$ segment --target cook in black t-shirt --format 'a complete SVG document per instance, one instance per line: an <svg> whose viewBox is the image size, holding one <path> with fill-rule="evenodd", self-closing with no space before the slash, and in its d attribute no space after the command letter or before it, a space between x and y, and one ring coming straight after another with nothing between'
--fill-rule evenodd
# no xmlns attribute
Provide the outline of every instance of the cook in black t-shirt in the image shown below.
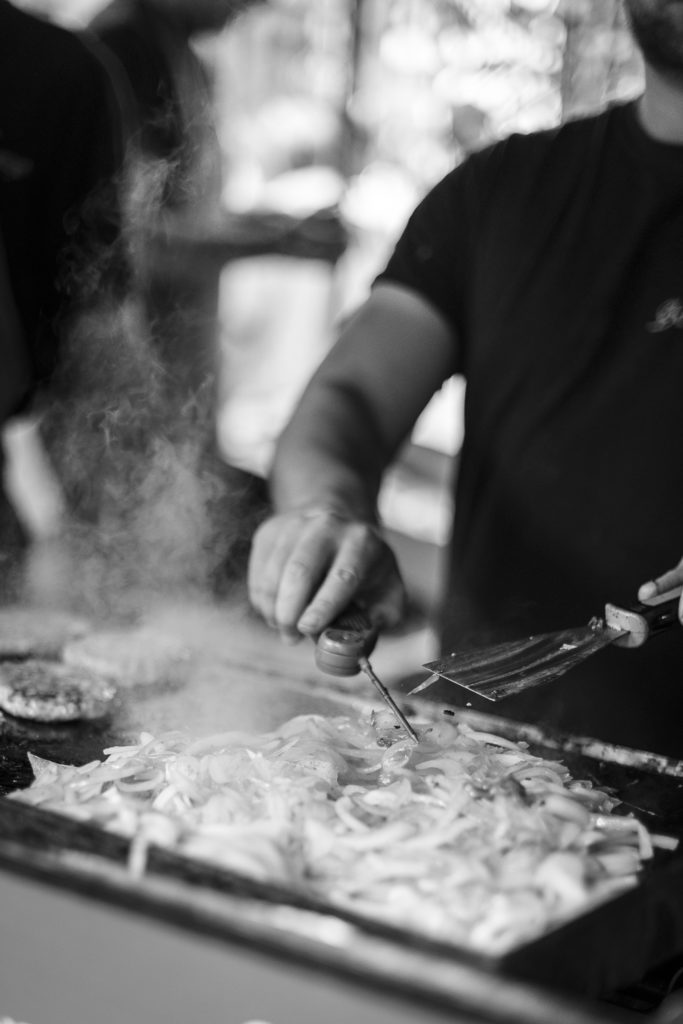
<svg viewBox="0 0 683 1024"><path fill-rule="evenodd" d="M458 476L449 586L440 621L445 651L583 624L609 601L633 603L639 583L677 562L683 545L683 459L678 457L676 439L683 440L683 146L655 142L642 128L632 103L529 137L515 136L474 156L445 179L417 208L381 279L418 290L455 326L454 371L466 376L465 444ZM549 688L505 701L504 714L542 719L578 731L609 731L616 739L654 743L646 724L657 717L650 704L665 695L670 711L683 706L683 630L675 630L637 651L612 650ZM672 724L671 746L676 746L679 727ZM456 701L462 692L451 687L445 693Z"/></svg>
<svg viewBox="0 0 683 1024"><path fill-rule="evenodd" d="M289 640L318 633L354 596L377 622L391 625L400 619L404 589L378 522L376 502L382 475L433 393L454 372L466 377L465 434L458 474L447 592L439 621L445 651L588 623L610 601L632 603L644 581L657 579L659 588L683 582L683 401L683 25L678 4L649 3L644 16L639 0L626 0L646 61L646 88L640 99L538 134L513 136L471 156L436 186L415 211L384 272L313 378L279 440L270 476L274 513L255 534L248 578L253 605ZM683 630L676 627L633 652L610 647L552 684L520 694L496 708L498 713L683 757ZM463 704L462 692L451 686L434 694Z"/></svg>

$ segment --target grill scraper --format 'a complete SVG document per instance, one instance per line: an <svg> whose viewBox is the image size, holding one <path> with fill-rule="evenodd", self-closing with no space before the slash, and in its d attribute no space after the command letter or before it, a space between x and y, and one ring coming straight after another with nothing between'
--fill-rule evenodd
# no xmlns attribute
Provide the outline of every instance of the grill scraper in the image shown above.
<svg viewBox="0 0 683 1024"><path fill-rule="evenodd" d="M315 661L319 669L327 674L339 676L350 676L362 671L366 674L379 694L390 710L401 727L415 744L419 742L419 737L387 689L374 672L368 658L374 647L377 639L378 629L371 624L365 612L356 605L352 605L317 637L315 649Z"/></svg>
<svg viewBox="0 0 683 1024"><path fill-rule="evenodd" d="M497 701L553 680L609 644L630 648L639 647L652 636L676 624L679 600L683 587L678 587L646 602L624 607L609 603L605 605L604 617L595 617L585 626L535 636L463 652L454 652L422 666L432 674L412 690L410 696L422 691L441 679L445 679L491 701Z"/></svg>

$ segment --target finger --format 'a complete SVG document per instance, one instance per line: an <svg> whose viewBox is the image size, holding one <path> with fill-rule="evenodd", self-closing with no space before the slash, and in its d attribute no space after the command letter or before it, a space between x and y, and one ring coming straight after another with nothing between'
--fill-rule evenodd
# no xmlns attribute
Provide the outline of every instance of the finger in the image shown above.
<svg viewBox="0 0 683 1024"><path fill-rule="evenodd" d="M278 625L276 607L281 578L288 560L296 546L301 527L297 521L291 517L281 516L270 520L262 526L255 536L252 554L249 567L249 587L250 599L255 609L260 612L268 624L276 629Z"/></svg>
<svg viewBox="0 0 683 1024"><path fill-rule="evenodd" d="M407 603L407 597L405 587L400 574L396 570L377 599L371 602L370 616L373 623L381 628L391 628L399 624L404 617Z"/></svg>
<svg viewBox="0 0 683 1024"><path fill-rule="evenodd" d="M638 599L642 601L646 601L683 585L683 558L676 567L666 572L652 580L642 584L638 591Z"/></svg>
<svg viewBox="0 0 683 1024"><path fill-rule="evenodd" d="M343 565L330 571L313 599L303 610L297 622L297 629L307 635L317 636L323 629L348 607L357 591L359 576L353 568Z"/></svg>
<svg viewBox="0 0 683 1024"><path fill-rule="evenodd" d="M299 619L318 589L320 583L325 577L333 561L338 541L329 531L317 528L305 531L290 551L287 559L282 568L274 608L274 618L284 640L301 639L302 632L299 627Z"/></svg>
<svg viewBox="0 0 683 1024"><path fill-rule="evenodd" d="M338 615L343 612L372 572L384 543L379 537L375 528L366 524L353 524L346 529L342 541L325 577L312 600L297 622L298 630L310 635L317 635Z"/></svg>
<svg viewBox="0 0 683 1024"><path fill-rule="evenodd" d="M273 519L268 519L256 529L252 537L247 570L247 587L250 600L258 609L263 588L264 571L269 559L275 540L276 534L273 527Z"/></svg>

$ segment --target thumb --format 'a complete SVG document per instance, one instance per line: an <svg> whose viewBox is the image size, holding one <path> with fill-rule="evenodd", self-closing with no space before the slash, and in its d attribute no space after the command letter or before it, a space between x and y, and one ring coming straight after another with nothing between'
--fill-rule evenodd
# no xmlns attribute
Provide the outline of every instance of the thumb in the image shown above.
<svg viewBox="0 0 683 1024"><path fill-rule="evenodd" d="M664 573L650 581L643 583L638 590L638 599L641 601L647 601L677 588L683 586L683 558L676 567Z"/></svg>

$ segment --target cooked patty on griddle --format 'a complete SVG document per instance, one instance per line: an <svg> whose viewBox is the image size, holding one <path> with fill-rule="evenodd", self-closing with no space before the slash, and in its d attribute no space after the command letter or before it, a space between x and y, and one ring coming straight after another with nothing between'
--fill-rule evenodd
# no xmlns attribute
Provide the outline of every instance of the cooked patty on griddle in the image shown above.
<svg viewBox="0 0 683 1024"><path fill-rule="evenodd" d="M65 645L63 659L66 664L86 668L114 681L122 687L149 686L158 684L179 685L187 676L191 654L187 646L172 635L153 628L143 627L96 632Z"/></svg>
<svg viewBox="0 0 683 1024"><path fill-rule="evenodd" d="M76 616L50 609L11 606L0 608L0 658L59 658L66 642L85 635L90 627L86 621Z"/></svg>
<svg viewBox="0 0 683 1024"><path fill-rule="evenodd" d="M20 718L41 722L68 722L101 717L106 714L116 693L115 686L91 671L51 661L36 659L28 659L17 663L7 662L0 666L0 710L5 713Z"/></svg>

